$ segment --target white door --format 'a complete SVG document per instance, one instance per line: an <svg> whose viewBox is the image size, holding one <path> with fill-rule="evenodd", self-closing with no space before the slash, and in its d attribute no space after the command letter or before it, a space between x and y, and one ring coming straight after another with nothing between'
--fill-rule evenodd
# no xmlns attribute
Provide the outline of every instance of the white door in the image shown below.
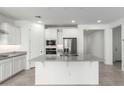
<svg viewBox="0 0 124 93"><path fill-rule="evenodd" d="M29 41L30 45L30 59L37 57L43 54L44 52L44 40L45 42L44 35L45 37L44 32L44 26L40 24L36 24L32 26L30 33L30 43ZM34 67L34 63L31 63L31 67Z"/></svg>
<svg viewBox="0 0 124 93"><path fill-rule="evenodd" d="M121 47L121 26L120 26L113 28L113 60L114 62L118 62L121 61L121 53L122 55L121 50L122 52Z"/></svg>

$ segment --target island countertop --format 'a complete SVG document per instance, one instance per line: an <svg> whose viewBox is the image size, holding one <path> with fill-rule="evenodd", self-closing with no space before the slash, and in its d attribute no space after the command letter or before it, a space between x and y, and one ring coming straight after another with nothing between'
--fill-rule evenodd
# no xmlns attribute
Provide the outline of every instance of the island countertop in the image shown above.
<svg viewBox="0 0 124 93"><path fill-rule="evenodd" d="M32 62L73 62L77 61L79 62L82 61L80 62L85 61L83 62L88 61L103 61L103 59L93 56L89 55L81 56L48 56L43 55L39 56L30 60Z"/></svg>

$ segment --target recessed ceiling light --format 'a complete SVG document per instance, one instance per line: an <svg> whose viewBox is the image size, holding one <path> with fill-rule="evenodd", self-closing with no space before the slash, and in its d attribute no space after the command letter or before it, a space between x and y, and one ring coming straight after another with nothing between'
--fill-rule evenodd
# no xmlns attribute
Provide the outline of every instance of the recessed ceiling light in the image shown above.
<svg viewBox="0 0 124 93"><path fill-rule="evenodd" d="M42 23L42 21L38 21L38 23Z"/></svg>
<svg viewBox="0 0 124 93"><path fill-rule="evenodd" d="M72 23L76 23L76 21L74 20L72 20Z"/></svg>
<svg viewBox="0 0 124 93"><path fill-rule="evenodd" d="M101 20L97 20L97 23L101 23L103 21Z"/></svg>

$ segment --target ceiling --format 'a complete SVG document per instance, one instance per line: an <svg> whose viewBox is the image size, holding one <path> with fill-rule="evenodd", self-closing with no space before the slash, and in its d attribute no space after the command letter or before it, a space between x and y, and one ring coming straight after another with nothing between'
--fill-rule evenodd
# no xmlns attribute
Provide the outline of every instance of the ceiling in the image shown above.
<svg viewBox="0 0 124 93"><path fill-rule="evenodd" d="M104 24L112 22L124 17L124 8L122 7L117 7L119 8L113 7L51 7L53 8L49 7L0 7L0 14L7 16L14 19L31 20L36 21L40 20L34 17L37 16L42 16L42 21L46 24L72 24L71 21L74 20L75 20L77 24L96 24L97 22L97 20L102 20L101 24L102 23Z"/></svg>

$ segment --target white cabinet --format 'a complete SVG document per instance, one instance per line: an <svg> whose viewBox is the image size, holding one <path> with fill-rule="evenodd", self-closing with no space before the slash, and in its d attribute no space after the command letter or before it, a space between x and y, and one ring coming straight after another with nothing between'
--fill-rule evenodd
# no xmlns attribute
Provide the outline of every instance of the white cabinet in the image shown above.
<svg viewBox="0 0 124 93"><path fill-rule="evenodd" d="M68 69L69 73L69 76L70 84L98 84L99 82L99 75L98 77L99 73L98 68L99 68L97 60L96 62L87 62L89 61L85 62L78 62L74 61L76 62L70 62L69 65L69 71Z"/></svg>
<svg viewBox="0 0 124 93"><path fill-rule="evenodd" d="M46 29L45 32L45 36L46 40L49 39L47 40L51 39L52 41L52 39L56 40L57 38L57 29L53 28L49 29Z"/></svg>
<svg viewBox="0 0 124 93"><path fill-rule="evenodd" d="M99 83L99 62L95 61L79 61L79 62L77 61L73 62L75 61L70 62L72 61L67 62L65 61L60 62L62 61L54 62L56 61L46 61L44 62L35 62L35 76L36 74L35 81L36 79L35 84L38 85L98 85Z"/></svg>
<svg viewBox="0 0 124 93"><path fill-rule="evenodd" d="M9 59L3 60L3 69L2 67L3 71L2 70L3 74L2 72L3 75L3 78L4 80L11 76L12 76L12 65L13 59L11 58Z"/></svg>
<svg viewBox="0 0 124 93"><path fill-rule="evenodd" d="M64 28L66 29L62 29L63 33L63 37L77 37L78 35L78 29L76 28Z"/></svg>
<svg viewBox="0 0 124 93"><path fill-rule="evenodd" d="M12 58L14 59L13 62L13 74L15 74L19 72L24 69L25 69L26 56L20 56Z"/></svg>
<svg viewBox="0 0 124 93"><path fill-rule="evenodd" d="M2 71L3 69L2 68L2 64L0 64L0 83L3 79Z"/></svg>
<svg viewBox="0 0 124 93"><path fill-rule="evenodd" d="M11 25L10 30L8 34L8 45L17 45L21 44L21 32L19 27L12 26Z"/></svg>
<svg viewBox="0 0 124 93"><path fill-rule="evenodd" d="M1 23L0 26L0 30L1 30L6 33L8 33L10 29L10 25L7 23Z"/></svg>
<svg viewBox="0 0 124 93"><path fill-rule="evenodd" d="M51 62L53 61L49 62L41 63L43 62L37 62L35 63L36 67L35 71L36 77L35 76L36 80L35 78L36 82L35 81L36 85L42 84L45 85L51 85L56 84L54 85L59 84L66 84L68 80L68 68L66 66L66 62Z"/></svg>
<svg viewBox="0 0 124 93"><path fill-rule="evenodd" d="M2 60L0 62L0 81L2 81L6 79L11 76L12 76L12 71L13 63L12 65L13 59L12 58L8 58L10 59Z"/></svg>
<svg viewBox="0 0 124 93"><path fill-rule="evenodd" d="M11 45L17 45L21 44L21 32L20 27L18 27L14 25L7 23L2 23L0 26L0 30L4 31L5 33L0 34L0 44L3 45L1 44L8 45L6 44Z"/></svg>
<svg viewBox="0 0 124 93"><path fill-rule="evenodd" d="M15 57L2 60L0 60L0 82L4 81L5 80L19 72L25 69L26 57L26 55L23 55Z"/></svg>

